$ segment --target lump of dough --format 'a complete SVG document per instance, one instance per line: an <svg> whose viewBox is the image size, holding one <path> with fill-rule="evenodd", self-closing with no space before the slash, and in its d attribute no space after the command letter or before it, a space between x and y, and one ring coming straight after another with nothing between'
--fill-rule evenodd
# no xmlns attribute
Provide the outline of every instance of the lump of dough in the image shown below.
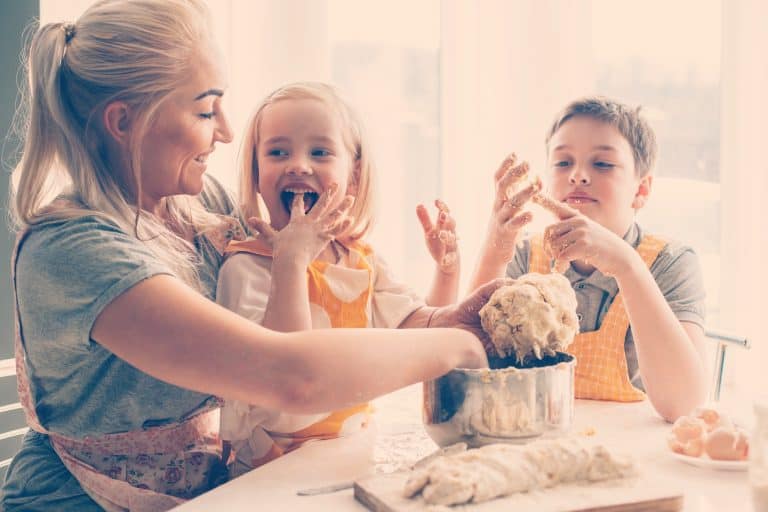
<svg viewBox="0 0 768 512"><path fill-rule="evenodd" d="M539 359L546 355L552 355L567 348L578 331L579 325L576 313L577 303L575 294L567 278L557 273L545 274L529 273L522 276L512 284L498 288L479 312L483 329L489 336L500 357L507 357L514 354L518 362L522 363L534 356Z"/></svg>
<svg viewBox="0 0 768 512"><path fill-rule="evenodd" d="M494 444L437 459L422 469L415 471L405 484L403 492L406 497L415 498L420 494L426 504L447 506L469 503L477 503L519 492L527 492L576 481L594 482L629 477L637 474L634 463L625 457L612 454L603 446L584 442L574 438L537 440L527 445Z"/></svg>

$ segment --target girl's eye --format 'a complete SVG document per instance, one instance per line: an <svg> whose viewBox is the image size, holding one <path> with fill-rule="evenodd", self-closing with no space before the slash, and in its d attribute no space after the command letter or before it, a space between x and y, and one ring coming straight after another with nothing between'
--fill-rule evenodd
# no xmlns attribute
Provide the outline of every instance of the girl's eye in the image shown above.
<svg viewBox="0 0 768 512"><path fill-rule="evenodd" d="M273 157L284 157L288 154L285 150L277 148L274 148L267 151L267 155Z"/></svg>
<svg viewBox="0 0 768 512"><path fill-rule="evenodd" d="M568 161L562 160L564 161L558 161L554 163L554 167L562 168L564 167L568 167L570 164L570 162Z"/></svg>
<svg viewBox="0 0 768 512"><path fill-rule="evenodd" d="M311 151L311 155L314 157L319 157L319 158L331 156L331 152L325 149L321 148L316 148Z"/></svg>
<svg viewBox="0 0 768 512"><path fill-rule="evenodd" d="M216 112L214 111L210 111L212 112L201 113L200 112L199 117L206 119L212 119L214 116L215 118Z"/></svg>

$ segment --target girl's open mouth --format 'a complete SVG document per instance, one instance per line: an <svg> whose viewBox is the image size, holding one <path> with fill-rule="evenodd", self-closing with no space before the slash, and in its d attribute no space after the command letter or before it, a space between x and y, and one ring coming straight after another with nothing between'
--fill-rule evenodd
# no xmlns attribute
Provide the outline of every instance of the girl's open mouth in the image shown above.
<svg viewBox="0 0 768 512"><path fill-rule="evenodd" d="M304 190L288 188L280 192L280 199L285 209L290 215L294 199L297 194L303 194L304 208L305 213L309 212L316 203L319 198L319 193L309 190Z"/></svg>

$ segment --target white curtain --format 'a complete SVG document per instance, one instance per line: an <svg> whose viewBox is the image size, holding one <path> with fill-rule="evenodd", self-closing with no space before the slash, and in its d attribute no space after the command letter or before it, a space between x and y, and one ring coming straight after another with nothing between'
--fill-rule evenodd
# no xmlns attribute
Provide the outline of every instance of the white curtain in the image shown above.
<svg viewBox="0 0 768 512"><path fill-rule="evenodd" d="M521 0L490 0L479 2L443 0L441 7L441 144L442 194L456 213L464 265L462 274L463 284L468 281L490 211L493 194L493 174L504 157L512 151L530 162L532 172L541 172L545 161L544 139L546 131L556 112L572 99L592 92L594 88L590 29L591 25L590 2L532 1Z"/></svg>
<svg viewBox="0 0 768 512"><path fill-rule="evenodd" d="M762 0L741 0L723 3L722 104L721 143L722 236L721 245L722 256L721 303L723 326L749 337L754 346L749 353L731 349L729 354L739 371L738 383L751 383L746 392L766 393L765 365L768 361L767 332L764 320L767 316L768 268L768 164L766 137L768 133L768 61L763 50L768 47L768 3ZM751 379L743 379L748 371Z"/></svg>

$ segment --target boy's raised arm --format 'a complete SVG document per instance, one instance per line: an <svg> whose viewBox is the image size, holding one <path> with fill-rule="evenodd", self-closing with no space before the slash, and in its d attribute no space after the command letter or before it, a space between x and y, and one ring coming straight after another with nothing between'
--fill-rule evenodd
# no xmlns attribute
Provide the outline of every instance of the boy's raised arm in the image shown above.
<svg viewBox="0 0 768 512"><path fill-rule="evenodd" d="M475 289L487 282L504 275L506 265L513 257L521 229L532 220L532 214L521 209L541 187L540 181L532 183L517 191L510 197L508 191L523 182L529 171L528 162L523 162L518 165L516 156L513 152L502 163L494 174L495 190L495 197L485 236L469 286L470 291Z"/></svg>

